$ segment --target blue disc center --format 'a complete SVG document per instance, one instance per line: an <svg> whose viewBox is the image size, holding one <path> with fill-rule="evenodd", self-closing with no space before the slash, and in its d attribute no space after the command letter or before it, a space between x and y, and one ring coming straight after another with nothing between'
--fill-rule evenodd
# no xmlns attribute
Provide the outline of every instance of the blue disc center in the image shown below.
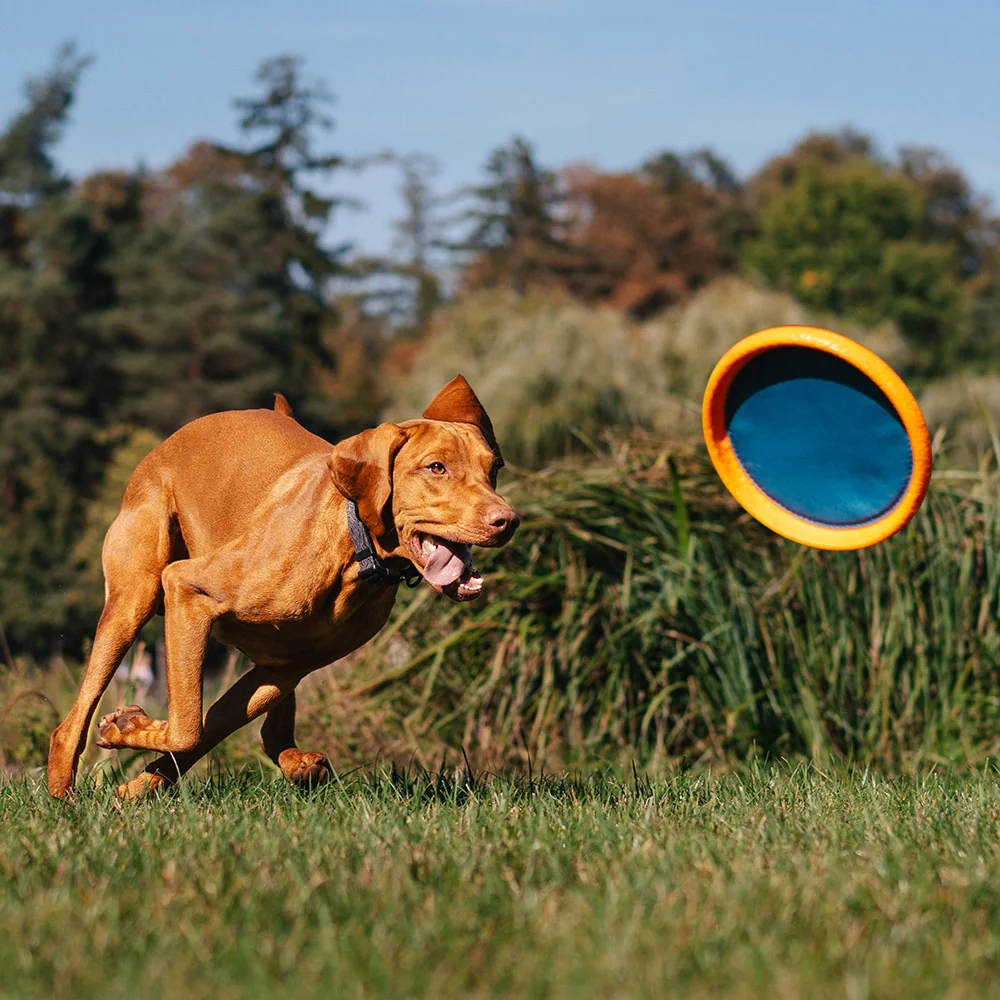
<svg viewBox="0 0 1000 1000"><path fill-rule="evenodd" d="M810 522L835 527L854 527L878 520L898 504L911 478L913 463L911 443L897 411L879 387L858 369L835 355L807 347L787 346L764 351L747 362L734 377L726 399L726 423L732 448L747 474L762 492L788 511Z"/></svg>

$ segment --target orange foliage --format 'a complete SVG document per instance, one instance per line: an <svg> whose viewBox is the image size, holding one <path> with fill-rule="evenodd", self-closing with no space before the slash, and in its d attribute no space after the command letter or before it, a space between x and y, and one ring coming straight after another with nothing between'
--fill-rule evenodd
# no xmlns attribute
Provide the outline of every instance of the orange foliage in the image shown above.
<svg viewBox="0 0 1000 1000"><path fill-rule="evenodd" d="M602 173L586 166L575 166L563 171L569 222L566 242L576 262L564 280L567 290L584 300L606 302L640 319L679 302L716 277L732 269L731 248L726 245L723 221L739 195L714 188L691 176L671 188L638 173Z"/></svg>

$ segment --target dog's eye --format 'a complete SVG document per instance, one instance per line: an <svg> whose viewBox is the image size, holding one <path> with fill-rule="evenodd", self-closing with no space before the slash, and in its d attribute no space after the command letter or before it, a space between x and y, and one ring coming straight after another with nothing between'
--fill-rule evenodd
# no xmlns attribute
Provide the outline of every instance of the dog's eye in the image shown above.
<svg viewBox="0 0 1000 1000"><path fill-rule="evenodd" d="M434 475L443 475L446 471L445 466L440 462L434 461L427 467Z"/></svg>

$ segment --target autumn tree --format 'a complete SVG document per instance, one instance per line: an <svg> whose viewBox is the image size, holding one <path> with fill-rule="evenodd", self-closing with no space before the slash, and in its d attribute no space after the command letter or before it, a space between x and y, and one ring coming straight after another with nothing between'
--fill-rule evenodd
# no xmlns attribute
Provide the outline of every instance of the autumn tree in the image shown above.
<svg viewBox="0 0 1000 1000"><path fill-rule="evenodd" d="M587 301L606 302L640 319L681 301L712 279L734 269L739 244L751 225L743 203L741 185L729 167L710 150L684 155L664 152L648 160L637 172L605 173L586 167L568 168L564 173L569 222L567 242L572 251L572 265L566 272L565 285L574 295Z"/></svg>

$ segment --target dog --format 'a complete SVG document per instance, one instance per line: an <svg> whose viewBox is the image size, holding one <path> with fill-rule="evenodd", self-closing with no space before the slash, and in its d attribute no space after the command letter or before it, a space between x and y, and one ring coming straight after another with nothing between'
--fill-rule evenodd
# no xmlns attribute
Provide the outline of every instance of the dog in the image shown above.
<svg viewBox="0 0 1000 1000"><path fill-rule="evenodd" d="M148 750L164 754L116 791L124 799L136 798L172 783L221 740L266 712L261 732L262 749L292 783L316 784L332 773L324 755L295 746L295 687L304 676L349 654L371 639L386 624L401 581L422 579L453 600L474 600L483 590L483 578L472 565L470 546L505 546L519 525L518 514L495 490L503 461L488 414L460 374L438 393L419 419L382 424L333 445L300 426L283 396L276 395L274 410L228 411L193 420L155 448L135 469L101 551L106 597L82 685L71 711L50 737L47 775L49 792L60 799L70 794L95 709L124 655L145 623L156 613L164 615L168 718L156 721L134 704L100 718L97 743L104 748ZM253 666L202 715L202 668L209 634L245 653Z"/></svg>

